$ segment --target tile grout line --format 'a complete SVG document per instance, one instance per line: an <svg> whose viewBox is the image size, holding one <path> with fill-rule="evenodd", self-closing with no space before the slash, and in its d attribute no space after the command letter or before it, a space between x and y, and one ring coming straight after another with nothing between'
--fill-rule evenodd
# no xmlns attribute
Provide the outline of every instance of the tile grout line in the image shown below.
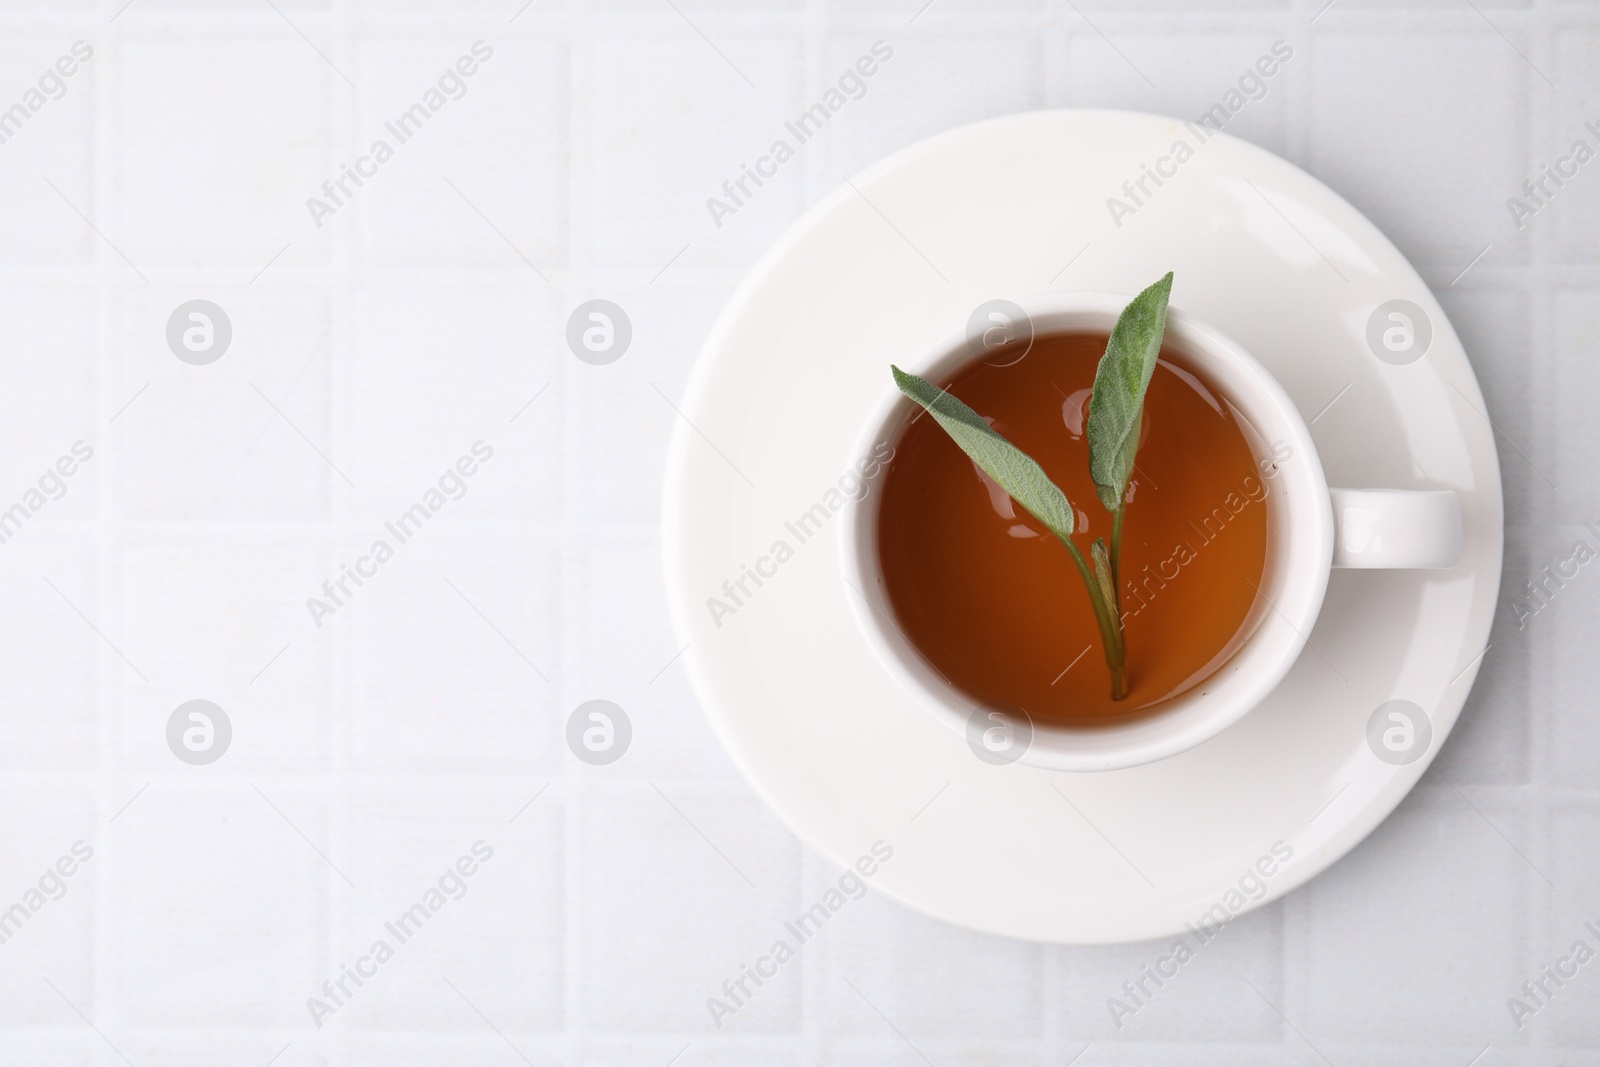
<svg viewBox="0 0 1600 1067"><path fill-rule="evenodd" d="M116 928L114 903L100 885L113 885L127 853L112 846L109 821L102 829L100 814L117 811L116 780L123 770L123 732L129 722L129 708L121 693L127 686L110 681L105 672L96 667L95 720L97 774L95 835L105 841L105 849L95 854L106 866L97 869L93 911L95 925L89 936L91 997L90 1014L115 1032L122 1029L125 1006L116 994L115 959L107 947L108 931ZM91 291L95 306L97 357L95 363L100 379L94 392L102 400L95 411L93 432L106 444L102 458L109 466L97 470L96 509L91 575L95 590L93 601L96 616L121 632L122 613L108 614L113 603L121 607L121 596L112 597L107 576L113 573L121 537L116 488L121 456L110 440L119 431L110 424L104 401L117 388L117 331L122 322L124 280L111 273L103 242L95 242L93 256L94 279ZM111 75L103 67L94 71L92 131L93 189L90 209L95 217L105 221L115 193L113 186L116 109ZM109 19L113 11L107 0L100 0L90 9L96 59L114 71L119 68L121 32ZM127 837L127 826L118 828L118 836ZM99 663L99 649L90 663ZM108 224L120 230L116 219Z"/></svg>

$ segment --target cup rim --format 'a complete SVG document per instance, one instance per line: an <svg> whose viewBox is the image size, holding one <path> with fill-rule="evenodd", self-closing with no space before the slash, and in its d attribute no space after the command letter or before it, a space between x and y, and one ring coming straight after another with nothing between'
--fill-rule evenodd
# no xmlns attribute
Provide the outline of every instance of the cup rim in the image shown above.
<svg viewBox="0 0 1600 1067"><path fill-rule="evenodd" d="M1307 425L1281 385L1248 351L1213 326L1177 307L1169 307L1164 345L1180 352L1254 424L1267 414L1273 430L1293 451L1273 478L1279 527L1274 581L1265 580L1247 625L1253 627L1230 657L1205 678L1151 712L1122 723L1088 727L1012 722L1024 739L1019 751L992 762L1016 762L1058 771L1106 771L1150 763L1181 753L1218 735L1251 711L1281 682L1303 650L1325 596L1333 556L1334 524L1327 481ZM993 711L947 681L894 624L876 549L879 488L893 461L865 480L864 490L847 500L837 532L841 570L852 614L876 659L908 694L948 727L965 736L981 757L973 730ZM1038 336L1080 332L1109 332L1130 295L1091 291L1040 294L1016 301ZM866 457L882 444L894 444L919 406L890 386L866 418L851 455ZM945 379L985 354L971 352L965 331L950 334L901 366L934 381Z"/></svg>

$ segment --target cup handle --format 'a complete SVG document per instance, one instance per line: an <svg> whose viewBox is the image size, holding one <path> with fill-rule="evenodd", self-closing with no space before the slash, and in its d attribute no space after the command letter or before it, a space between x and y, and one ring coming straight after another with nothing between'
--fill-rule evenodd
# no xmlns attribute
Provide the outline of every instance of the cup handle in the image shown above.
<svg viewBox="0 0 1600 1067"><path fill-rule="evenodd" d="M1458 495L1448 490L1430 491L1330 489L1335 525L1335 543L1332 565L1337 568L1382 569L1446 569L1458 565L1464 532Z"/></svg>

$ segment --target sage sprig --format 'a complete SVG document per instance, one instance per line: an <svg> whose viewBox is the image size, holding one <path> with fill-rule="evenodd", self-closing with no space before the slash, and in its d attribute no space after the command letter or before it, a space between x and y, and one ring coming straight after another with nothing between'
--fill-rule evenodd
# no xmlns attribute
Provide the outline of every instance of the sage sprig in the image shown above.
<svg viewBox="0 0 1600 1067"><path fill-rule="evenodd" d="M1098 537L1091 545L1089 561L1071 538L1075 531L1075 511L1066 495L1033 459L992 428L981 416L947 391L891 365L894 380L902 392L926 409L962 450L1015 501L1047 527L1070 554L1081 575L1096 618L1111 679L1111 697L1118 701L1127 697L1126 645L1120 605L1119 557L1127 489L1133 473L1142 423L1144 398L1159 355L1173 276L1170 272L1131 301L1118 318L1096 372L1090 400L1087 429L1090 470L1100 502L1112 515L1111 544Z"/></svg>

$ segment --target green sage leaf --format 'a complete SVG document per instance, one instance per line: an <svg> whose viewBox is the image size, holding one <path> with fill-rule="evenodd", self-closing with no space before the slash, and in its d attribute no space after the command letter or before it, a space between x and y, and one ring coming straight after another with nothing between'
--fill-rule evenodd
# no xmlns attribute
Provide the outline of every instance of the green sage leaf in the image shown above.
<svg viewBox="0 0 1600 1067"><path fill-rule="evenodd" d="M1121 313L1097 368L1089 406L1087 433L1090 449L1090 471L1103 506L1114 512L1121 508L1128 482L1132 475L1142 420L1144 397L1159 356L1173 276L1169 271L1163 278L1139 294Z"/></svg>
<svg viewBox="0 0 1600 1067"><path fill-rule="evenodd" d="M1074 532L1075 513L1065 494L1045 473L1037 462L991 428L985 420L969 407L946 391L913 374L909 374L892 365L891 369L896 383L902 392L926 409L964 452L1018 503L1070 547L1069 536Z"/></svg>

